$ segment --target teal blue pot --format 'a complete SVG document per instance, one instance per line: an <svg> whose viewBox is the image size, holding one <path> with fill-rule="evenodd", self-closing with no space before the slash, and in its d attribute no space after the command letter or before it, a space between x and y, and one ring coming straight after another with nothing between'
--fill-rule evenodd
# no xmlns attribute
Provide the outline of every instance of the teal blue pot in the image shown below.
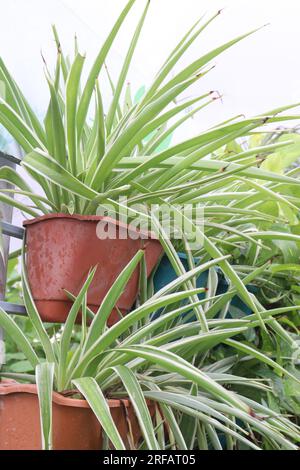
<svg viewBox="0 0 300 470"><path fill-rule="evenodd" d="M164 256L159 265L154 276L154 291L157 292L171 282L177 278L176 274L167 256ZM236 295L232 300L229 307L227 315L228 318L235 318L244 316L252 313L251 309ZM217 295L224 294L228 289L229 285L220 269L215 267L219 279L217 291ZM207 286L208 272L207 270L199 275L196 285L200 288ZM185 269L189 271L189 267L187 257L184 253L177 253ZM251 285L247 287L250 292L255 293L257 289ZM203 299L205 294L199 294L199 299ZM197 259L195 259L195 263L197 263ZM157 314L153 317L156 318Z"/></svg>

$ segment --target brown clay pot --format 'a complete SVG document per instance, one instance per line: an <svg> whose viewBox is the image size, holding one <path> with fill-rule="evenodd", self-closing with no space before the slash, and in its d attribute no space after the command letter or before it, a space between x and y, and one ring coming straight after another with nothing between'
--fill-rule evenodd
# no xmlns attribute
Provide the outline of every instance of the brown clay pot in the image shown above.
<svg viewBox="0 0 300 470"><path fill-rule="evenodd" d="M72 304L68 299L64 289L77 296L91 268L98 266L87 296L88 305L95 313L104 297L115 280L139 249L144 249L148 275L150 275L162 252L162 246L153 234L147 234L149 239L142 239L141 233L134 231L135 239L130 238L122 239L128 226L108 217L58 214L51 214L26 221L22 224L26 227L26 260L29 283L38 310L43 321L61 323L65 321ZM137 296L139 279L139 268L137 268L128 283L116 306L122 314L126 314L132 307ZM97 235L97 224L101 221L105 221L115 229L116 235L115 239L99 239ZM112 312L108 322L109 326L117 322L120 317L116 307Z"/></svg>
<svg viewBox="0 0 300 470"><path fill-rule="evenodd" d="M39 407L36 385L22 384L9 380L0 383L0 450L42 450L41 438ZM53 450L102 450L102 429L86 400L67 398L53 391ZM130 448L128 437L130 426L135 448L142 435L130 400L107 400L110 410L126 448ZM150 415L154 415L154 404L149 403Z"/></svg>

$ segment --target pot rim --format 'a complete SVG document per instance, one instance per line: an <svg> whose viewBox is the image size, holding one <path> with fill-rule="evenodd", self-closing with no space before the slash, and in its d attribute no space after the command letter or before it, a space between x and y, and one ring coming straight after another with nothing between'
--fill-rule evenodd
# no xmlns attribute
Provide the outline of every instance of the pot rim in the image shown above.
<svg viewBox="0 0 300 470"><path fill-rule="evenodd" d="M48 220L57 219L62 219L77 220L83 222L98 222L104 220L121 228L128 229L129 225L125 223L108 216L88 215L75 214L55 213L51 213L49 214L45 214L41 216L35 218L23 220L23 226L25 227ZM130 227L129 229L131 232L143 234L149 239L159 241L159 238L154 232L145 230L138 230Z"/></svg>
<svg viewBox="0 0 300 470"><path fill-rule="evenodd" d="M13 380L4 380L0 381L0 397L15 394L27 394L38 395L36 384L22 384L17 382ZM53 403L63 406L79 408L90 408L90 406L85 399L77 399L66 397L57 392L53 391L52 398ZM124 406L128 408L132 405L130 400L126 398L127 399L108 399L107 402L110 408L118 408Z"/></svg>

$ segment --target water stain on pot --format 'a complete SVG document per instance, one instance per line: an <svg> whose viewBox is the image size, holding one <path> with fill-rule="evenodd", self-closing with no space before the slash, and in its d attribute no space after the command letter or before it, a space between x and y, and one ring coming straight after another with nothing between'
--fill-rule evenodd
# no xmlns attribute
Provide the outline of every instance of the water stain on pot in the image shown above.
<svg viewBox="0 0 300 470"><path fill-rule="evenodd" d="M144 245L144 241L139 238L135 239L130 238L124 239L120 238L100 240L97 236L96 230L98 222L103 218L96 216L71 216L64 214L52 214L25 222L27 250L26 261L29 283L41 317L45 321L64 322L69 312L71 304L64 290L65 289L73 294L77 295L85 281L91 268L98 266L87 296L88 305L95 311L118 276L135 255ZM137 296L139 279L139 269L135 270L116 306L125 312L130 310ZM162 252L162 248L158 240L149 235L145 252L147 268L147 274L150 275ZM112 324L120 318L113 311L109 323ZM121 227L122 234L125 229ZM112 224L118 224L115 220Z"/></svg>

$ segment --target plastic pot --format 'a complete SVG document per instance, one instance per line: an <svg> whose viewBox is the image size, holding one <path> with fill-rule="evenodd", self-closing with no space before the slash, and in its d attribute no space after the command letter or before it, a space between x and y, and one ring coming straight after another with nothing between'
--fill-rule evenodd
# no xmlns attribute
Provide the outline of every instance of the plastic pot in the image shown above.
<svg viewBox="0 0 300 470"><path fill-rule="evenodd" d="M77 296L91 268L98 266L87 296L88 305L95 313L106 294L118 276L140 248L144 249L148 276L152 271L163 251L160 243L153 234L129 230L127 225L107 217L58 214L52 214L29 220L23 223L26 229L26 264L30 288L38 310L43 321L61 323L65 321L72 304L68 299L65 290ZM138 294L139 274L139 268L137 268L128 283L109 319L108 324L113 325L120 318L117 308L124 316L132 307ZM99 223L105 223L114 233L114 238L110 237L103 239L99 238ZM143 240L143 235L149 238ZM131 235L126 237L127 232Z"/></svg>
<svg viewBox="0 0 300 470"><path fill-rule="evenodd" d="M0 383L0 450L42 450L41 438L39 405L36 385L20 384L9 380ZM85 400L69 398L53 391L53 450L101 450L103 442L102 429L88 404ZM126 448L130 448L128 437L129 433L129 422L135 447L142 436L132 404L129 400L112 399L107 401L112 415ZM153 417L155 409L154 404L150 403L148 408Z"/></svg>
<svg viewBox="0 0 300 470"><path fill-rule="evenodd" d="M159 265L154 275L154 291L156 292L177 278L177 276L167 256L163 256ZM228 309L227 316L229 318L235 318L250 315L252 311L238 296L234 296L231 301ZM218 277L218 285L216 295L224 294L228 289L229 285L222 272L219 268L215 267ZM198 276L196 284L197 288L206 287L208 278L208 271L204 271ZM183 253L178 252L178 255L185 269L189 271L189 266L187 256ZM252 285L248 285L247 287L249 291L255 294L257 292L257 288ZM206 295L202 293L198 295L199 299L203 299ZM194 260L196 266L199 260L196 257ZM153 318L154 320L158 315L157 313ZM191 321L196 318L192 318Z"/></svg>

